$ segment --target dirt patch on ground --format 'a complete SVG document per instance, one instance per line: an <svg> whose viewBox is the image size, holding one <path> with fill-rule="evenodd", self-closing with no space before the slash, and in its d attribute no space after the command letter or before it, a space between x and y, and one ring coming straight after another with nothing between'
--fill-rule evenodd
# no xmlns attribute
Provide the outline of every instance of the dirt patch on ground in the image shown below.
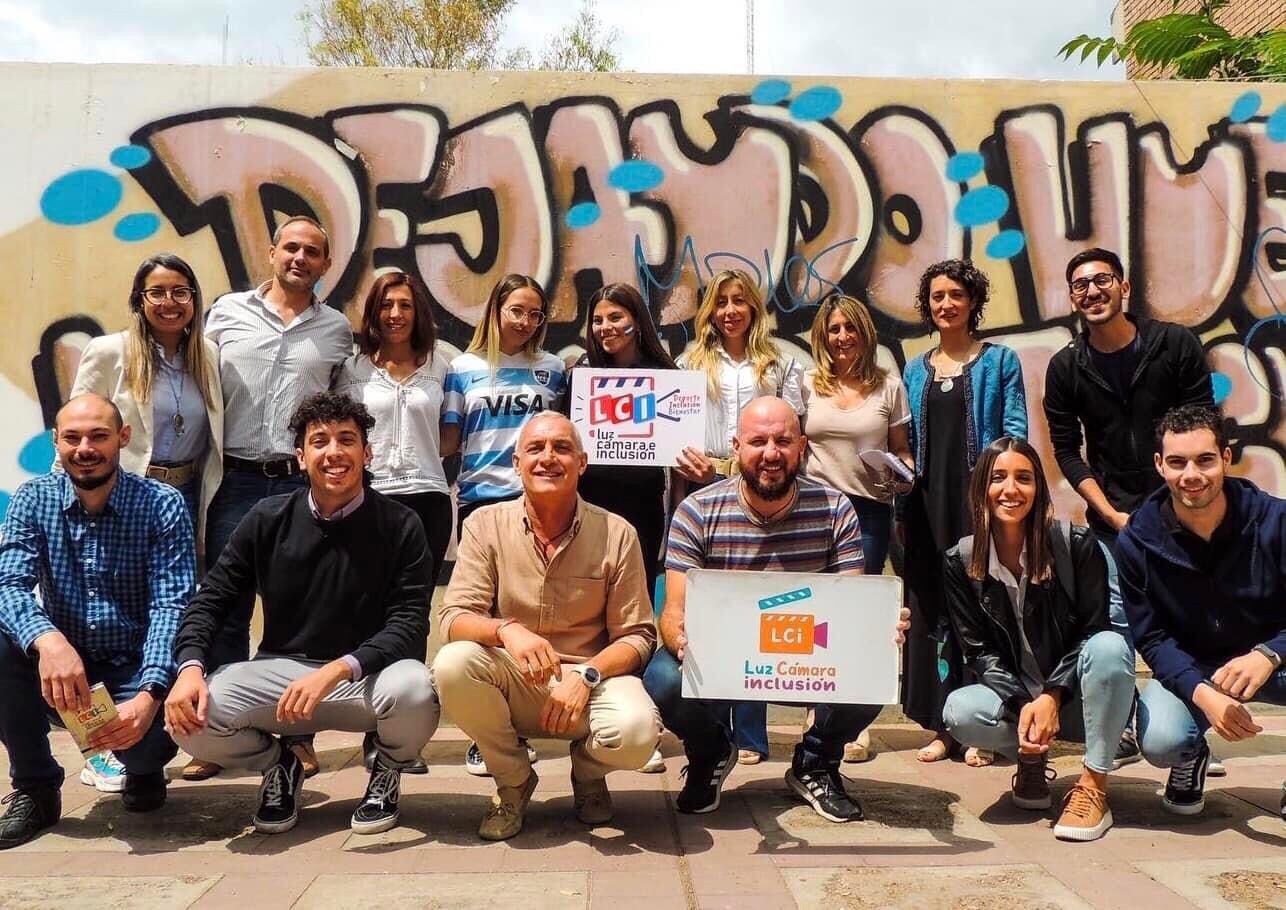
<svg viewBox="0 0 1286 910"><path fill-rule="evenodd" d="M1213 878L1211 883L1225 901L1250 910L1286 910L1286 874L1262 871L1238 870L1223 873Z"/></svg>
<svg viewBox="0 0 1286 910"><path fill-rule="evenodd" d="M953 877L948 882L937 876L919 882L903 878L895 882L889 882L886 870L871 869L867 870L847 870L835 873L826 880L824 888L828 906L851 910L873 910L877 908L914 907L923 910L1009 910L1014 907L1023 907L1029 910L1060 910L1064 905L1043 900L1039 890L1030 883L1026 874L1019 872L1003 872Z"/></svg>

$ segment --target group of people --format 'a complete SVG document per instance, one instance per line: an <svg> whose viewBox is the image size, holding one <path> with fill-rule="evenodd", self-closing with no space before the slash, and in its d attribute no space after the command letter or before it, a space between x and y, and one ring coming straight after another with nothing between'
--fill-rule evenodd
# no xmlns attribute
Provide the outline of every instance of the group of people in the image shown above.
<svg viewBox="0 0 1286 910"><path fill-rule="evenodd" d="M491 292L466 353L450 359L437 338L428 293L415 275L385 272L369 288L357 330L313 294L331 260L323 226L304 216L286 219L273 235L268 283L219 298L204 316L197 276L174 255L148 258L135 275L127 330L91 341L54 428L57 468L16 491L0 537L0 731L14 784L0 822L0 849L24 843L59 820L64 773L48 746L56 712L88 707L91 684L105 685L119 716L93 733L82 782L120 794L127 811L154 811L166 802L166 765L184 749L183 777L200 781L230 766L262 773L254 828L272 834L296 825L302 781L319 767L311 739L320 730L362 731L369 783L350 820L355 833L379 833L397 824L403 773L424 771L421 754L445 710L471 740L465 766L497 783L478 835L496 841L520 832L537 782L532 737L570 740L575 816L591 826L613 817L608 772L663 767L656 743L664 726L682 741L688 763L675 806L684 813L714 812L733 766L767 754L763 706L683 697L686 574L691 568L882 574L897 526L910 603L889 635L902 649L903 710L934 734L917 758L933 762L966 747L971 765L1014 759L1013 801L1026 809L1051 806L1046 755L1056 736L1086 742L1084 772L1067 793L1054 833L1062 839L1095 840L1112 826L1106 776L1137 753L1171 770L1162 805L1178 814L1202 811L1210 729L1232 741L1260 732L1244 702L1286 700L1286 504L1228 473L1232 457L1200 344L1186 329L1126 313L1129 285L1118 257L1104 249L1079 253L1068 266L1069 301L1084 329L1048 365L1045 408L1060 469L1089 506L1091 529L1055 522L1047 473L1029 442L1022 372L1016 352L978 337L988 279L966 260L934 264L919 285L919 310L939 343L898 373L880 360L875 322L859 299L836 293L819 305L811 336L812 370L775 344L760 289L744 271L717 272L705 288L687 351L672 360L637 289L613 283L590 297L583 356L570 363L543 349L549 301L535 279L509 274ZM591 466L566 411L570 373L583 367L686 368L707 376L706 443L683 451L675 468ZM825 819L844 823L864 816L839 770L843 758L862 758L879 705L814 704L785 778L787 787ZM438 620L442 649L426 664L431 598L454 529L457 555ZM1156 675L1136 696L1135 646ZM250 658L250 619L258 598L263 620L258 652ZM858 457L871 450L902 460L904 473ZM459 455L454 528L447 462Z"/></svg>

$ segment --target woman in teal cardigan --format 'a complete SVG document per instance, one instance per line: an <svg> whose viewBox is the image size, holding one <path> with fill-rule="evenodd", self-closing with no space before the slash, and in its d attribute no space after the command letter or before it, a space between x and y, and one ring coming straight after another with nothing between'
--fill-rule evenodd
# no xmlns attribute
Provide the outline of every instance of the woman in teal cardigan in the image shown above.
<svg viewBox="0 0 1286 910"><path fill-rule="evenodd" d="M934 739L917 754L918 760L929 762L948 758L954 745L943 725L942 708L948 694L963 684L961 661L944 607L941 572L942 554L968 533L967 482L979 454L995 439L1004 436L1027 438L1028 423L1021 365L1013 349L979 339L978 329L989 293L988 278L968 260L948 260L931 265L922 276L917 299L923 321L940 336L938 346L907 363L903 377L911 410L910 447L915 456L916 481L901 510L905 526L905 576L912 594L912 625L903 654L903 713L936 734ZM990 764L991 755L971 749L965 760L972 765Z"/></svg>

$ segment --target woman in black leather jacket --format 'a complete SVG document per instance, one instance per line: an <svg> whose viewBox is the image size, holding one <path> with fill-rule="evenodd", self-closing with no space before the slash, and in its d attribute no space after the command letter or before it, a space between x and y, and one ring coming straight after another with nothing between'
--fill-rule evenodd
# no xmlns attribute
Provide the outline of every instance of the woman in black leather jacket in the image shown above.
<svg viewBox="0 0 1286 910"><path fill-rule="evenodd" d="M1122 636L1109 628L1107 562L1090 530L1054 522L1049 489L1037 453L1025 440L1003 436L984 449L970 477L969 498L974 532L945 553L945 602L966 663L982 682L953 691L944 708L944 725L957 742L998 752L1018 761L1011 788L1014 803L1024 809L1046 809L1051 805L1046 758L1055 736L1086 743L1085 770L1066 796L1054 834L1061 839L1086 841L1100 838L1113 824L1107 801L1107 775L1135 696L1133 653Z"/></svg>

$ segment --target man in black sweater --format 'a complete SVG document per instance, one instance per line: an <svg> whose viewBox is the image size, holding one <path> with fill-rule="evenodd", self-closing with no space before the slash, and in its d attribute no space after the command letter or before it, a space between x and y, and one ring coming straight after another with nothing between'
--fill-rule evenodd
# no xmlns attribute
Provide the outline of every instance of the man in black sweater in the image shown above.
<svg viewBox="0 0 1286 910"><path fill-rule="evenodd" d="M241 521L184 616L174 647L180 674L166 701L166 723L178 743L194 757L229 767L250 768L264 773L254 827L264 833L285 832L295 825L303 769L297 756L276 737L330 729L373 732L375 756L366 793L351 819L356 833L377 833L397 823L401 770L413 764L437 727L440 709L425 662L429 600L426 586L431 558L422 526L414 512L363 485L363 468L371 459L366 432L375 424L363 404L329 391L304 400L292 419L298 458L309 479L309 488L261 500ZM247 592L262 597L264 627L259 652L253 660L223 666L206 680L203 669L222 625Z"/></svg>

